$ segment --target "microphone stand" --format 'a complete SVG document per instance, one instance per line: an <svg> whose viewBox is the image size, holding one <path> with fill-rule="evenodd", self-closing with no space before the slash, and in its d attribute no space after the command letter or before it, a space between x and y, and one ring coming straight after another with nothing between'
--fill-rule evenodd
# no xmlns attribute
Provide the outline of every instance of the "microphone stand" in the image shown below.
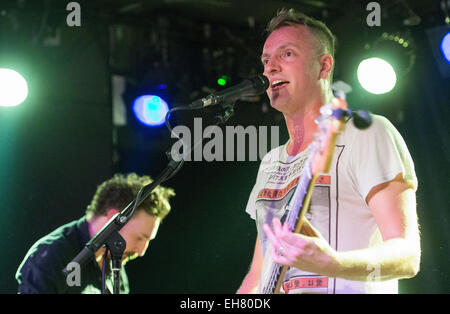
<svg viewBox="0 0 450 314"><path fill-rule="evenodd" d="M120 234L120 233L116 231L112 235L106 242L105 245L107 248L106 252L110 251L111 257L111 261L112 265L111 268L113 275L113 294L120 294L120 272L122 265L122 259L123 253L126 247L126 242Z"/></svg>
<svg viewBox="0 0 450 314"><path fill-rule="evenodd" d="M89 261L102 246L107 246L107 249L111 252L114 283L113 294L120 294L120 271L122 264L122 257L127 243L119 233L123 227L130 220L136 209L151 193L157 186L171 178L178 172L184 163L183 158L177 158L177 162L172 156L169 149L166 153L169 160L168 164L164 170L149 184L141 188L135 200L131 202L121 211L112 217L102 228L85 246L82 250L62 271L66 278L71 272L69 267L72 263L76 263L81 267ZM229 118L234 110L234 103L221 104L223 112L217 113L215 126L225 123ZM169 111L166 116L166 124L172 133L168 119L171 112L178 110L193 110L188 107L176 107ZM198 145L203 144L201 139L191 147L189 145L189 154Z"/></svg>

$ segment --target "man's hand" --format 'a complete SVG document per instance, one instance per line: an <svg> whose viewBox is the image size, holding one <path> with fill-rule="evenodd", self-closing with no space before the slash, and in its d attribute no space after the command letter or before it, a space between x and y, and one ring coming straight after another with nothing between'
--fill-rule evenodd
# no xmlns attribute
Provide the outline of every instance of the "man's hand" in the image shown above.
<svg viewBox="0 0 450 314"><path fill-rule="evenodd" d="M295 267L302 270L328 276L333 277L338 266L335 250L330 247L328 243L318 231L304 218L303 223L302 230L304 234L291 233L286 222L283 226L277 218L273 218L273 230L267 223L263 227L265 232L272 245L271 252L273 262L278 264Z"/></svg>

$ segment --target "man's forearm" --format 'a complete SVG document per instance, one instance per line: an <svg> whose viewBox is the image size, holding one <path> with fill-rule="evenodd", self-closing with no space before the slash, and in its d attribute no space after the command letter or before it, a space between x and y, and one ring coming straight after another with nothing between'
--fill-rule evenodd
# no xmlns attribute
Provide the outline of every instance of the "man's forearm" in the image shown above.
<svg viewBox="0 0 450 314"><path fill-rule="evenodd" d="M360 281L374 280L379 281L414 277L419 272L420 258L420 248L416 245L411 244L411 242L401 238L396 238L388 240L377 246L360 250L337 252L336 257L336 264L331 271L330 276Z"/></svg>
<svg viewBox="0 0 450 314"><path fill-rule="evenodd" d="M256 294L259 282L259 274L254 274L256 273L249 272L244 279L239 289L238 288L237 294Z"/></svg>

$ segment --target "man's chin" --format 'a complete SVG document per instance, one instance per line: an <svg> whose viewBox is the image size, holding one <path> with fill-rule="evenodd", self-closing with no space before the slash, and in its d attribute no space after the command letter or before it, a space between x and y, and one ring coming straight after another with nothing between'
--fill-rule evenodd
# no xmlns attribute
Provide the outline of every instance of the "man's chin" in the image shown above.
<svg viewBox="0 0 450 314"><path fill-rule="evenodd" d="M283 113L286 107L286 106L285 102L280 101L280 99L276 99L278 100L272 100L271 103L271 107L280 112Z"/></svg>

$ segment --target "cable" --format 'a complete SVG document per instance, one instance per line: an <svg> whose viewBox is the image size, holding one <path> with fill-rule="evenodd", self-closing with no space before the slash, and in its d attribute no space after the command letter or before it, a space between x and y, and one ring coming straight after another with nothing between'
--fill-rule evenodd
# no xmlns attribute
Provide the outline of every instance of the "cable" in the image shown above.
<svg viewBox="0 0 450 314"><path fill-rule="evenodd" d="M108 250L107 246L103 257L102 270L102 294L105 294L106 276L105 275L106 263L108 251Z"/></svg>

